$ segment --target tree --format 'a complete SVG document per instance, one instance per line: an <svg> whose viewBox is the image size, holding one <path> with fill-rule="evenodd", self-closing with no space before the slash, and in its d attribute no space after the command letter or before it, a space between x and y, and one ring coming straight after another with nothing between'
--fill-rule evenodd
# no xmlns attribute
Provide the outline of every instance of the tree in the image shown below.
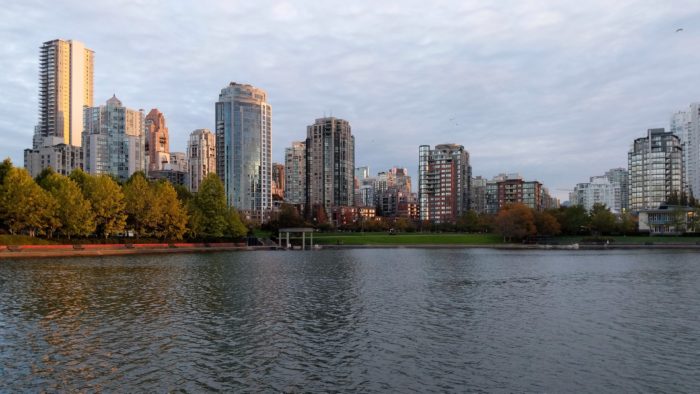
<svg viewBox="0 0 700 394"><path fill-rule="evenodd" d="M553 236L557 235L561 232L561 228L559 223L555 217L551 213L547 212L537 212L535 215L535 224L537 231L537 235L548 236Z"/></svg>
<svg viewBox="0 0 700 394"><path fill-rule="evenodd" d="M126 224L127 229L131 229L137 234L142 237L153 236L158 226L158 220L161 215L160 210L160 205L156 198L153 188L142 172L135 172L126 183L123 188L125 207L125 211L127 215Z"/></svg>
<svg viewBox="0 0 700 394"><path fill-rule="evenodd" d="M495 219L495 223L498 233L504 237L504 241L511 241L514 239L521 239L535 234L536 230L533 213L531 209L523 204L518 203L505 206L499 213Z"/></svg>
<svg viewBox="0 0 700 394"><path fill-rule="evenodd" d="M224 188L222 183L216 174L211 173L203 179L198 192L189 204L190 218L189 228L191 233L195 236L222 237L231 224L226 199Z"/></svg>
<svg viewBox="0 0 700 394"><path fill-rule="evenodd" d="M621 214L618 222L618 232L624 235L628 235L633 234L637 232L637 218L628 212L624 212L626 213Z"/></svg>
<svg viewBox="0 0 700 394"><path fill-rule="evenodd" d="M177 184L179 185L173 185L174 188L177 193L178 198L185 207L193 197L193 195L186 186Z"/></svg>
<svg viewBox="0 0 700 394"><path fill-rule="evenodd" d="M679 194L678 191L674 190L667 196L666 200L666 204L669 205L680 205L680 199L681 199Z"/></svg>
<svg viewBox="0 0 700 394"><path fill-rule="evenodd" d="M232 207L230 207L227 214L226 219L227 218L225 235L229 237L236 238L240 238L246 236L248 233L248 228L244 224L240 218L238 211Z"/></svg>
<svg viewBox="0 0 700 394"><path fill-rule="evenodd" d="M104 175L93 176L85 174L81 171L74 171L71 175L71 179L78 179L82 184L82 190L85 197L91 204L95 216L96 232L106 238L111 235L123 232L125 228L127 215L125 211L126 205L124 199L124 195L120 187L110 176Z"/></svg>
<svg viewBox="0 0 700 394"><path fill-rule="evenodd" d="M13 165L10 158L5 158L0 165L0 184L1 186L3 182L5 177L9 171L13 168Z"/></svg>
<svg viewBox="0 0 700 394"><path fill-rule="evenodd" d="M610 234L616 229L616 216L603 204L597 203L593 205L591 210L590 221L591 230L596 234Z"/></svg>
<svg viewBox="0 0 700 394"><path fill-rule="evenodd" d="M458 218L455 227L456 230L462 232L475 232L479 231L479 217L477 213L473 210L469 210Z"/></svg>
<svg viewBox="0 0 700 394"><path fill-rule="evenodd" d="M10 232L14 234L27 231L30 236L35 236L37 232L50 227L57 227L61 224L57 220L55 215L57 206L55 199L47 192L36 184L28 172L24 169L12 167L5 173L2 185L0 185L0 218L7 225Z"/></svg>
<svg viewBox="0 0 700 394"><path fill-rule="evenodd" d="M56 215L60 225L60 233L70 238L74 236L87 236L95 231L95 217L90 202L86 200L77 183L65 176L52 172L42 177L38 177L40 186L51 194L57 203Z"/></svg>
<svg viewBox="0 0 700 394"><path fill-rule="evenodd" d="M156 224L152 235L162 239L174 239L181 240L187 229L188 218L186 209L178 198L177 192L173 186L167 181L163 181L152 185L155 203L153 206L158 208L154 210Z"/></svg>
<svg viewBox="0 0 700 394"><path fill-rule="evenodd" d="M562 207L557 210L552 212L559 223L561 228L561 232L568 235L576 235L587 228L589 224L589 217L584 207L579 205L567 207Z"/></svg>

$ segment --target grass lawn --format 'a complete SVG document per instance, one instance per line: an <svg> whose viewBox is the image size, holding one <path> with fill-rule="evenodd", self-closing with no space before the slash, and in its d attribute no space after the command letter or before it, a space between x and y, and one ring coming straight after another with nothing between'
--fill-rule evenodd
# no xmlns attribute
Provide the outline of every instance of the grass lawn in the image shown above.
<svg viewBox="0 0 700 394"><path fill-rule="evenodd" d="M503 243L501 236L489 234L422 233L404 233L392 235L385 232L375 233L368 233L314 233L314 243L321 245L343 244L344 245L448 245L473 244L471 245L490 244L496 244Z"/></svg>
<svg viewBox="0 0 700 394"><path fill-rule="evenodd" d="M614 239L616 244L643 244L649 242L661 244L695 244L700 242L700 237L691 237L669 236L645 236L642 235L638 236L616 236L610 237Z"/></svg>

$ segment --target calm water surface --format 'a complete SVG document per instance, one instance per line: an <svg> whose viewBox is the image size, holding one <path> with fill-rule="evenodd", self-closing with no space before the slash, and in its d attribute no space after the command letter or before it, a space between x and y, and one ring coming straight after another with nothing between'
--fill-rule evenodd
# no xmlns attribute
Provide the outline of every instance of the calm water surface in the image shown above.
<svg viewBox="0 0 700 394"><path fill-rule="evenodd" d="M518 392L700 392L700 254L686 252L611 251L604 252L386 249L303 252L239 252L218 254L0 261L0 391L193 391L350 391L373 392L483 391Z"/></svg>

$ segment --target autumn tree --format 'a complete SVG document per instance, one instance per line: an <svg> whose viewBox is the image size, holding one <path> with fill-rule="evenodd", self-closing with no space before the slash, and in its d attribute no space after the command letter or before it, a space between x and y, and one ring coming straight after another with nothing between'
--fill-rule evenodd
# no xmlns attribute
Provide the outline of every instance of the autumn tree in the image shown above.
<svg viewBox="0 0 700 394"><path fill-rule="evenodd" d="M538 235L547 236L553 236L557 235L561 232L561 228L559 223L555 217L551 213L544 211L546 212L539 212L535 213L535 224Z"/></svg>
<svg viewBox="0 0 700 394"><path fill-rule="evenodd" d="M132 230L139 236L144 237L153 236L158 226L158 221L160 214L160 207L156 198L153 187L142 172L135 172L127 181L122 190L124 195L125 211L127 215L126 224L126 228Z"/></svg>
<svg viewBox="0 0 700 394"><path fill-rule="evenodd" d="M51 171L38 178L40 186L51 194L57 203L56 216L60 225L59 229L60 233L69 238L76 236L87 236L95 231L95 217L90 202L86 200L77 183L67 177Z"/></svg>
<svg viewBox="0 0 700 394"><path fill-rule="evenodd" d="M618 222L617 223L617 231L623 235L627 235L632 234L637 232L638 220L635 216L628 212L624 212L626 213L621 214Z"/></svg>
<svg viewBox="0 0 700 394"><path fill-rule="evenodd" d="M181 201L179 200L177 192L173 186L168 181L156 182L152 186L154 197L155 205L156 224L153 233L155 237L163 239L174 239L178 240L182 239L187 229L187 225L188 219L187 212Z"/></svg>
<svg viewBox="0 0 700 394"><path fill-rule="evenodd" d="M521 239L536 234L536 229L532 209L523 204L518 203L505 206L499 213L495 220L495 226L498 233L504 237L504 241L511 241L514 239Z"/></svg>
<svg viewBox="0 0 700 394"><path fill-rule="evenodd" d="M70 177L80 185L84 195L91 205L95 216L96 232L106 238L111 235L123 232L125 228L127 215L125 211L126 205L124 199L124 195L119 185L114 181L112 177L105 175L92 176L80 171L74 171Z"/></svg>
<svg viewBox="0 0 700 394"><path fill-rule="evenodd" d="M55 228L61 226L56 217L57 204L54 198L46 191L37 185L30 175L25 169L11 167L6 172L0 188L0 219L5 223L12 234L26 232L31 236L35 236L38 232L51 227Z"/></svg>

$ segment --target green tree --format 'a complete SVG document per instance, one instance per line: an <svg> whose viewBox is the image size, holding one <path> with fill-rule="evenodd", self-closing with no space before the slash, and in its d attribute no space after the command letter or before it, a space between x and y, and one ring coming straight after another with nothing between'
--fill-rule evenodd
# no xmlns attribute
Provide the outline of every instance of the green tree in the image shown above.
<svg viewBox="0 0 700 394"><path fill-rule="evenodd" d="M576 235L587 229L589 225L589 217L584 207L579 205L567 207L562 207L552 213L555 217L560 225L562 233L569 235Z"/></svg>
<svg viewBox="0 0 700 394"><path fill-rule="evenodd" d="M127 215L126 224L126 228L132 230L139 236L144 237L153 236L158 226L158 221L160 214L160 206L156 198L154 189L150 183L142 172L136 172L131 176L122 189L124 194L125 210Z"/></svg>
<svg viewBox="0 0 700 394"><path fill-rule="evenodd" d="M13 165L10 158L5 158L0 165L0 185L3 183L4 179L7 174L13 167Z"/></svg>
<svg viewBox="0 0 700 394"><path fill-rule="evenodd" d="M611 234L616 228L616 216L603 204L597 203L591 208L590 223L591 230L596 234Z"/></svg>
<svg viewBox="0 0 700 394"><path fill-rule="evenodd" d="M84 173L74 171L71 175L71 179L79 179L82 184L82 190L85 197L91 204L95 218L96 230L97 234L107 237L124 231L126 223L126 219L124 195L119 185L114 181L112 177L105 175L91 176Z"/></svg>
<svg viewBox="0 0 700 394"><path fill-rule="evenodd" d="M10 168L4 176L3 182L0 186L0 217L12 234L27 232L30 236L34 236L43 230L51 227L55 228L61 226L56 217L57 202L50 194L40 187L36 183L25 169L17 168Z"/></svg>
<svg viewBox="0 0 700 394"><path fill-rule="evenodd" d="M495 220L495 225L498 233L504 237L504 241L511 241L514 239L521 239L536 234L536 229L532 209L523 204L512 204L502 208Z"/></svg>
<svg viewBox="0 0 700 394"><path fill-rule="evenodd" d="M222 237L230 226L229 219L229 212L226 201L226 196L222 182L216 174L211 173L204 178L201 183L198 192L191 201L189 205L190 217L190 221L189 225L190 231L194 236Z"/></svg>
<svg viewBox="0 0 700 394"><path fill-rule="evenodd" d="M240 238L246 236L248 233L248 229L243 223L237 210L231 207L228 209L225 234L226 236L234 238Z"/></svg>
<svg viewBox="0 0 700 394"><path fill-rule="evenodd" d="M455 230L462 232L475 232L479 231L479 216L474 210L469 210L458 218L455 226Z"/></svg>
<svg viewBox="0 0 700 394"><path fill-rule="evenodd" d="M193 197L193 195L186 186L177 184L179 185L172 185L176 191L177 193L178 198L185 207Z"/></svg>
<svg viewBox="0 0 700 394"><path fill-rule="evenodd" d="M537 235L548 236L553 236L558 235L561 231L560 225L555 216L548 212L536 212L535 215L535 224L537 231Z"/></svg>
<svg viewBox="0 0 700 394"><path fill-rule="evenodd" d="M87 236L95 231L95 217L90 202L86 200L77 184L72 180L65 176L52 172L40 178L39 185L53 196L57 203L56 215L60 224L60 233L70 238L74 236Z"/></svg>
<svg viewBox="0 0 700 394"><path fill-rule="evenodd" d="M188 216L186 210L181 202L178 198L177 191L168 181L163 182L159 182L153 185L156 204L158 208L156 211L158 215L157 220L157 225L154 232L155 236L162 239L174 239L178 240L182 239L187 229Z"/></svg>

